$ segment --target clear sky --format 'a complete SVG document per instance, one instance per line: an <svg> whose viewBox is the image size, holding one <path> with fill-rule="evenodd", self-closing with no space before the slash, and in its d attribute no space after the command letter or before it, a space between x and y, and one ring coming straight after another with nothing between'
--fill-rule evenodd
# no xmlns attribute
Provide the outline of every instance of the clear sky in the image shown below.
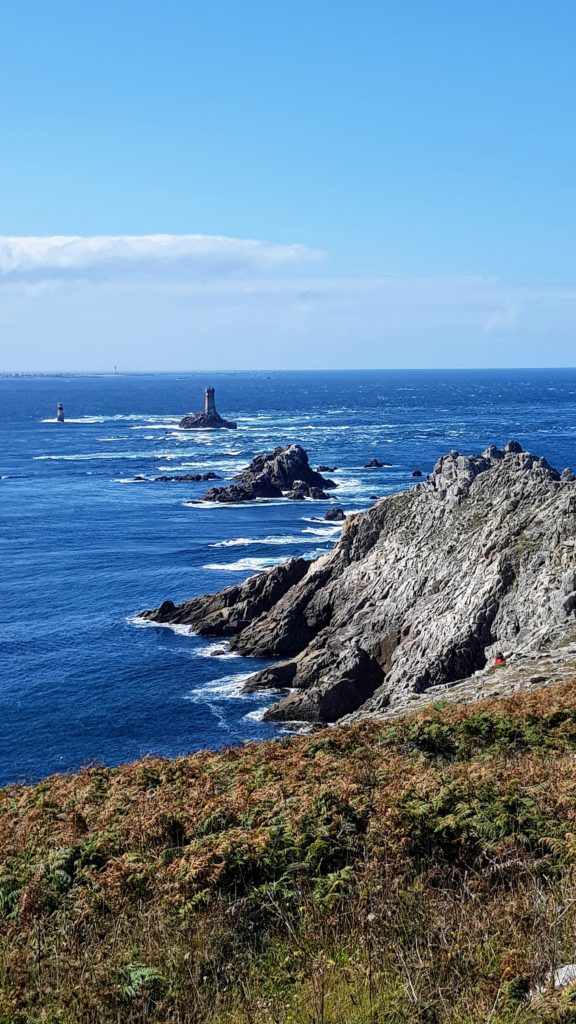
<svg viewBox="0 0 576 1024"><path fill-rule="evenodd" d="M576 70L576 5L573 0L262 0L49 0L0 0L0 370L109 368L152 369L323 367L574 365L576 329Z"/></svg>

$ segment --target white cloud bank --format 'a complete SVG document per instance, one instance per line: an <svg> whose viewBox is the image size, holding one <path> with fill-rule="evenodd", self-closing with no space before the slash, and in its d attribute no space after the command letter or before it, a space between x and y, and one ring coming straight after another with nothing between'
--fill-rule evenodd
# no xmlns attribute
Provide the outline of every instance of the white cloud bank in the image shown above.
<svg viewBox="0 0 576 1024"><path fill-rule="evenodd" d="M99 236L95 237L0 238L0 371L124 369L145 370L423 367L573 366L576 328L576 287L509 285L487 277L400 277L333 273L322 253L303 246L197 235Z"/></svg>
<svg viewBox="0 0 576 1024"><path fill-rule="evenodd" d="M18 237L0 236L0 278L54 276L73 273L80 275L107 268L117 273L128 271L135 272L152 266L157 271L174 269L175 264L183 265L187 270L201 275L253 271L263 272L322 260L324 254L301 245L277 244L249 239L237 239L218 236L157 234L137 236L38 236Z"/></svg>

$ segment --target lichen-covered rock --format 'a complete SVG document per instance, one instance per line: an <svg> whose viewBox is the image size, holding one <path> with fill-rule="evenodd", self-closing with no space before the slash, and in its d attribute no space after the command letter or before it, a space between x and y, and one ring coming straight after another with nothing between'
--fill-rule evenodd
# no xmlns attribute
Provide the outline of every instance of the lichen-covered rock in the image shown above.
<svg viewBox="0 0 576 1024"><path fill-rule="evenodd" d="M274 686L293 689L266 717L329 721L355 712L355 717L385 714L408 695L466 678L485 667L499 648L516 655L549 647L576 618L576 481L561 476L543 459L523 451L513 442L502 451L494 447L475 457L452 452L438 461L429 478L406 492L380 499L369 511L348 517L336 548L312 562L298 580L276 591L250 610L252 580L223 593L232 648L245 655L283 659L249 680L249 687ZM221 621L213 614L218 595L193 601L195 628L222 636ZM258 594L275 580L278 567L256 578Z"/></svg>

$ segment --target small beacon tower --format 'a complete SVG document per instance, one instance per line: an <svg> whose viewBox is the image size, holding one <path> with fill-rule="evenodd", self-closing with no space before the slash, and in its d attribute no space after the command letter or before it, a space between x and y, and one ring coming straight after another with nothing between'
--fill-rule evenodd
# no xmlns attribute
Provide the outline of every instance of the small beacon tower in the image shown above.
<svg viewBox="0 0 576 1024"><path fill-rule="evenodd" d="M209 387L205 390L204 411L204 416L212 416L216 414L215 397L215 390L213 387Z"/></svg>
<svg viewBox="0 0 576 1024"><path fill-rule="evenodd" d="M59 402L57 406L57 422L62 423L64 422L64 407L62 402Z"/></svg>

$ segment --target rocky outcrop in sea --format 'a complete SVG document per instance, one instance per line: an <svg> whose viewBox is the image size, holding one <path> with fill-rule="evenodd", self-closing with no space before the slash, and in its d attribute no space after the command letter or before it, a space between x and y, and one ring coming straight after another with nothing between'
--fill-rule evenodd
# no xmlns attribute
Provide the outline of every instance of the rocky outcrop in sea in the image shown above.
<svg viewBox="0 0 576 1024"><path fill-rule="evenodd" d="M300 445L292 444L284 447L278 447L271 453L256 456L250 465L234 478L235 483L225 487L212 488L204 495L202 500L226 503L237 503L263 498L287 497L295 500L309 498L325 500L329 497L324 491L337 487L336 483L310 467L307 453Z"/></svg>
<svg viewBox="0 0 576 1024"><path fill-rule="evenodd" d="M180 421L179 426L183 429L237 429L237 423L223 419L217 411L215 403L215 388L207 388L205 392L204 407L203 412L191 413L183 417Z"/></svg>
<svg viewBox="0 0 576 1024"><path fill-rule="evenodd" d="M297 558L217 594L176 605L168 602L144 616L153 621L186 623L204 635L229 636L232 648L245 656L279 659L275 664L251 677L246 688L273 687L291 690L266 715L267 719L332 722L345 717L387 716L413 695L458 682L487 669L498 650L510 660L560 647L576 618L576 481L569 470L559 474L546 460L522 450L514 441L501 450L493 446L478 456L465 456L453 451L439 460L428 478L407 491L381 499L367 512L348 516L334 550L310 563Z"/></svg>

